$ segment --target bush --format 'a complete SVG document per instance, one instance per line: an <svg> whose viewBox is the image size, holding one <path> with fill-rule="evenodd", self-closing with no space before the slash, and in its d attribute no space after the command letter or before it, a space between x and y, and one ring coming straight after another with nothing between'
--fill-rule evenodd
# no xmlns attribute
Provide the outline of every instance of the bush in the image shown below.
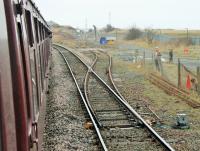
<svg viewBox="0 0 200 151"><path fill-rule="evenodd" d="M128 33L126 37L127 40L132 40L140 38L142 34L142 31L139 29L135 27L131 27L133 28L129 29Z"/></svg>
<svg viewBox="0 0 200 151"><path fill-rule="evenodd" d="M105 29L106 32L110 32L114 30L115 29L111 24L107 24L106 28Z"/></svg>
<svg viewBox="0 0 200 151"><path fill-rule="evenodd" d="M88 31L89 32L93 32L93 29L90 28Z"/></svg>

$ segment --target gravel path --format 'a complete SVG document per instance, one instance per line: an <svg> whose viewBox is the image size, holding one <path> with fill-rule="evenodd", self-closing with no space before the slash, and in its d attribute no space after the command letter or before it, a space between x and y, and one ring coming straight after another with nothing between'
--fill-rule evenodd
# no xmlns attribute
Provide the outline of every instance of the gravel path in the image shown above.
<svg viewBox="0 0 200 151"><path fill-rule="evenodd" d="M47 110L45 120L46 125L44 135L43 151L62 151L71 150L69 151L78 150L90 150L92 151L97 150L97 146L95 144L96 141L94 132L92 130L88 130L84 128L85 119L83 110L82 109L78 98L77 97L77 90L75 86L69 73L69 71L59 53L54 49L53 53L51 69L50 88L47 103Z"/></svg>

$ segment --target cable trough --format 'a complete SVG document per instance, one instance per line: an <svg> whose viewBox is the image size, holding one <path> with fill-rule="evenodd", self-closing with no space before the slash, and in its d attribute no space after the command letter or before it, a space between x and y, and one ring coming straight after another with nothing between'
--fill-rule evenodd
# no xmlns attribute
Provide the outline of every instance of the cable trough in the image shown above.
<svg viewBox="0 0 200 151"><path fill-rule="evenodd" d="M101 149L106 150L166 150L175 151L151 126L149 126L146 122L127 102L120 93L116 91L116 90L112 84L109 86L93 69L94 66L97 60L97 56L94 60L93 64L90 66L84 63L83 59L82 59L74 53L60 45L54 45L55 49L57 49L60 53L64 59L70 71L75 83L82 101L92 123L101 145ZM73 69L73 62L67 61L72 57L74 61L74 59L79 60L83 67L87 69L86 71L80 73L75 69ZM114 83L110 76L111 83Z"/></svg>

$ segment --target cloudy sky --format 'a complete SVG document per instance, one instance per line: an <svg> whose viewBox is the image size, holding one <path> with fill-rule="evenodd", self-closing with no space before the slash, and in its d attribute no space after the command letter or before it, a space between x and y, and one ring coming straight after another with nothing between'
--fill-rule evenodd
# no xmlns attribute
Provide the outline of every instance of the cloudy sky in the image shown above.
<svg viewBox="0 0 200 151"><path fill-rule="evenodd" d="M88 28L94 24L98 27L102 27L111 22L112 26L123 28L128 28L135 25L141 28L149 27L156 28L173 28L182 29L186 28L195 29L200 29L200 0L33 0L39 8L46 20L52 20L62 25L71 25L75 27L79 27L84 28L87 24Z"/></svg>

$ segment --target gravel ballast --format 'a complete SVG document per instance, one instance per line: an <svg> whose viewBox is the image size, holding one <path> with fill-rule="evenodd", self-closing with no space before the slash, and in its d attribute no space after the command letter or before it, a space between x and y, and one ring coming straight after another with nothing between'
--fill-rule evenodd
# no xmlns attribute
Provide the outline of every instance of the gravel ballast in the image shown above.
<svg viewBox="0 0 200 151"><path fill-rule="evenodd" d="M67 67L65 63L59 53L55 50L53 50L52 55L52 62L50 76L50 82L49 80L50 85L47 103L45 122L46 126L45 127L43 147L42 151L62 151L71 150L69 151L76 150L97 150L95 135L94 131L84 128L85 119L83 110L82 110L79 99L77 96L77 90Z"/></svg>

